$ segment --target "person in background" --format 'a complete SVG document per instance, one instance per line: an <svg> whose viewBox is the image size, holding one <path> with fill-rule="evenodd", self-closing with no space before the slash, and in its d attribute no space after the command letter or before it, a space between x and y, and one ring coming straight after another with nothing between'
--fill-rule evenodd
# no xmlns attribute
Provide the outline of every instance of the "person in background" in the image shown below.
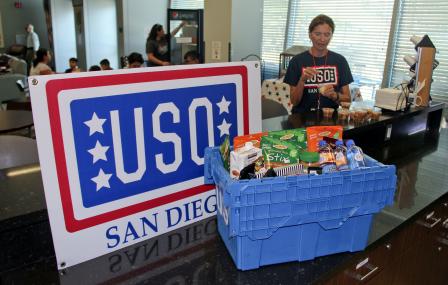
<svg viewBox="0 0 448 285"><path fill-rule="evenodd" d="M142 66L144 62L143 58L141 54L136 52L132 52L127 58L128 58L128 68L137 68L142 67Z"/></svg>
<svg viewBox="0 0 448 285"><path fill-rule="evenodd" d="M30 76L37 75L45 75L52 74L54 73L50 67L49 68L48 64L51 60L51 55L49 51L44 48L39 48L36 53L36 57L33 62L33 65L30 70Z"/></svg>
<svg viewBox="0 0 448 285"><path fill-rule="evenodd" d="M101 70L114 70L110 67L110 63L108 59L104 59L100 61L100 64Z"/></svg>
<svg viewBox="0 0 448 285"><path fill-rule="evenodd" d="M80 72L81 72L81 71L78 66L78 62L77 58L72 57L72 58L69 59L69 68L65 70L65 73Z"/></svg>
<svg viewBox="0 0 448 285"><path fill-rule="evenodd" d="M101 70L100 66L96 65L92 65L88 70L89 71L101 71Z"/></svg>
<svg viewBox="0 0 448 285"><path fill-rule="evenodd" d="M28 67L31 67L31 65L36 55L36 53L40 46L40 43L38 35L34 32L34 27L32 24L28 24L25 28L26 32L27 32L26 41L26 47L27 47L25 59L28 65Z"/></svg>
<svg viewBox="0 0 448 285"><path fill-rule="evenodd" d="M192 50L185 53L184 58L184 64L200 64L199 55L196 51Z"/></svg>
<svg viewBox="0 0 448 285"><path fill-rule="evenodd" d="M292 113L300 113L325 107L338 108L339 102L344 101L350 102L350 95L349 84L353 82L353 78L348 64L344 56L327 49L332 37L335 29L335 25L332 19L325 15L317 15L311 22L308 29L309 37L312 43L312 47L309 50L295 56L290 61L284 80L284 82L290 85L290 99L293 106Z"/></svg>
<svg viewBox="0 0 448 285"><path fill-rule="evenodd" d="M146 50L148 62L148 66L163 66L170 65L169 58L170 57L168 47L168 43L171 37L176 35L179 30L186 24L183 20L180 25L173 30L170 34L165 34L165 32L162 25L158 24L153 25L146 41Z"/></svg>

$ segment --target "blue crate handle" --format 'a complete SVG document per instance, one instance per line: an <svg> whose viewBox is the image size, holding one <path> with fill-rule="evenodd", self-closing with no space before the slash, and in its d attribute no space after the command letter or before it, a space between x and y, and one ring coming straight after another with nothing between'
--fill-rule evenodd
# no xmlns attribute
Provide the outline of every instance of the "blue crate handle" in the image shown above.
<svg viewBox="0 0 448 285"><path fill-rule="evenodd" d="M211 163L204 163L204 184L215 184L211 170ZM204 161L209 162L211 162L213 154L213 148L206 148L205 150L204 157Z"/></svg>

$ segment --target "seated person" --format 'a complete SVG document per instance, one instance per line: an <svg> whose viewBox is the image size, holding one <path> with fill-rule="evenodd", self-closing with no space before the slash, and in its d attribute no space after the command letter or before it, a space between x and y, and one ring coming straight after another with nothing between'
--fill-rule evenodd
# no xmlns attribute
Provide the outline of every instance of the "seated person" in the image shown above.
<svg viewBox="0 0 448 285"><path fill-rule="evenodd" d="M37 75L45 75L52 74L54 73L50 67L49 68L48 64L51 60L51 54L47 49L43 48L39 48L36 53L36 57L33 62L33 65L30 70L30 76Z"/></svg>
<svg viewBox="0 0 448 285"><path fill-rule="evenodd" d="M92 65L89 69L88 71L101 71L101 70L100 66L96 65Z"/></svg>
<svg viewBox="0 0 448 285"><path fill-rule="evenodd" d="M184 64L200 64L199 55L196 51L192 50L185 53L184 58Z"/></svg>
<svg viewBox="0 0 448 285"><path fill-rule="evenodd" d="M112 70L111 66L110 68L110 63L108 59L104 59L100 61L100 64L101 70Z"/></svg>
<svg viewBox="0 0 448 285"><path fill-rule="evenodd" d="M128 57L128 68L137 68L142 67L142 66L144 62L143 58L141 54L136 52L132 52Z"/></svg>
<svg viewBox="0 0 448 285"><path fill-rule="evenodd" d="M80 72L81 72L81 71L78 66L77 63L78 65L78 59L73 57L69 59L69 68L65 70L65 73Z"/></svg>

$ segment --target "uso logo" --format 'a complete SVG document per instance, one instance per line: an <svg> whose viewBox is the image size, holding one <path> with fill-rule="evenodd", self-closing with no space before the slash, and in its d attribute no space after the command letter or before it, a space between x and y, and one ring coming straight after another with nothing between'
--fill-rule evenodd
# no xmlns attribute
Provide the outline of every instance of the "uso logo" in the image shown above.
<svg viewBox="0 0 448 285"><path fill-rule="evenodd" d="M73 232L212 190L213 186L203 184L204 147L221 144L227 134L231 137L249 132L248 115L247 70L243 65L226 67L119 74L93 77L49 80L46 86L52 139L66 231Z"/></svg>

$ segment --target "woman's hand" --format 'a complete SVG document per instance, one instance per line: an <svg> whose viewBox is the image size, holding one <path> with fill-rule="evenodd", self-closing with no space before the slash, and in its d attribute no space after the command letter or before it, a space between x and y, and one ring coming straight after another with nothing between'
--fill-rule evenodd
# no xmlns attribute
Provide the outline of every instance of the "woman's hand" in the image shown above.
<svg viewBox="0 0 448 285"><path fill-rule="evenodd" d="M338 97L338 95L334 89L333 85L328 84L319 87L319 93L323 96L328 98L334 101L337 101Z"/></svg>
<svg viewBox="0 0 448 285"><path fill-rule="evenodd" d="M311 67L308 67L303 70L302 75L300 79L302 82L306 82L306 81L311 79L320 72Z"/></svg>
<svg viewBox="0 0 448 285"><path fill-rule="evenodd" d="M162 66L166 66L170 65L170 62L166 61L162 61Z"/></svg>

